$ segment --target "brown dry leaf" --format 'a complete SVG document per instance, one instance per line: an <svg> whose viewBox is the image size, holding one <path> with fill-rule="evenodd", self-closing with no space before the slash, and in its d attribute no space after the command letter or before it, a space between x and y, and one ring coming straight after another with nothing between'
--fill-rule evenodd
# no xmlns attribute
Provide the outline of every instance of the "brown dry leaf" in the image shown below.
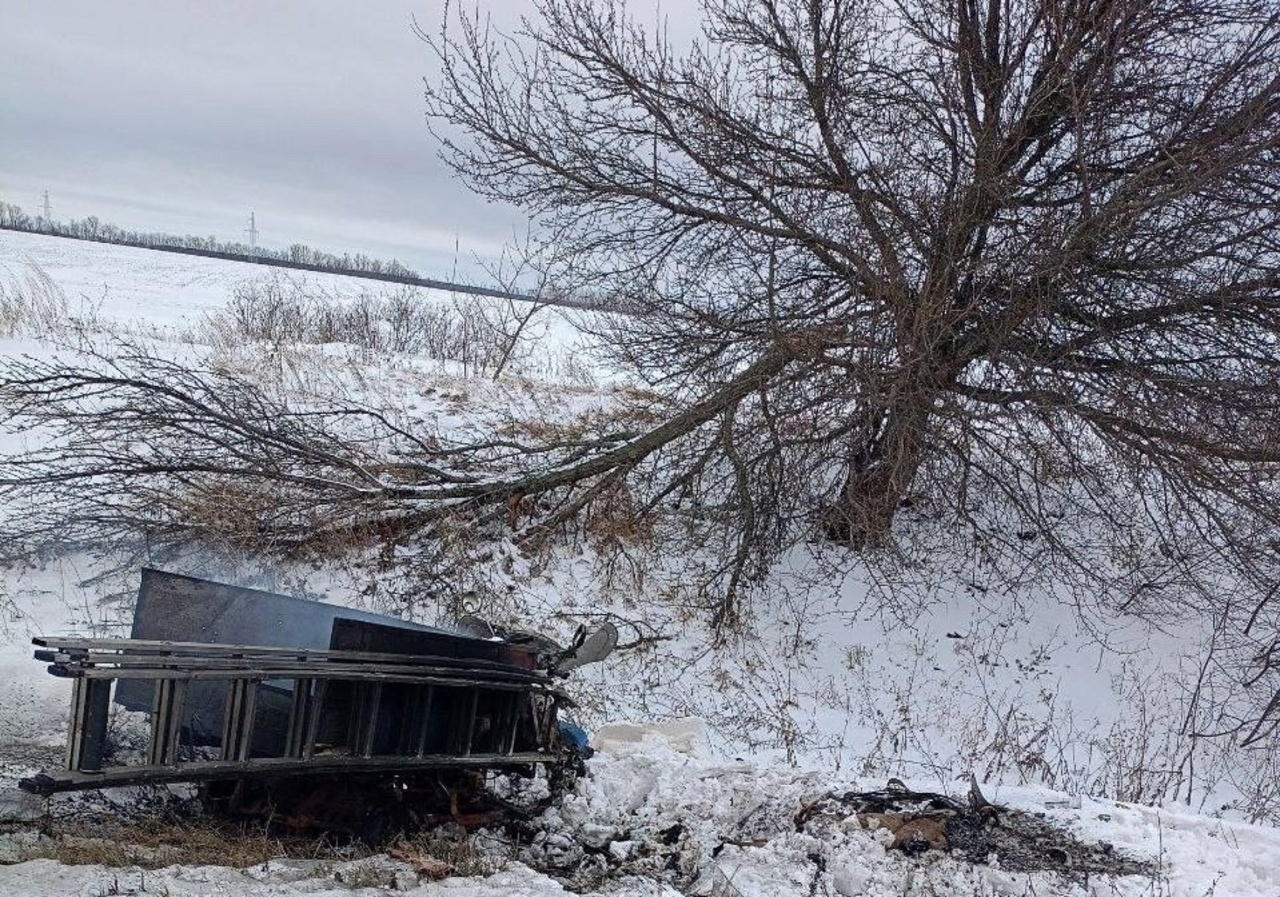
<svg viewBox="0 0 1280 897"><path fill-rule="evenodd" d="M390 858L410 864L418 875L431 881L435 881L448 877L454 873L453 867L449 864L427 854L401 841L388 849L387 853Z"/></svg>
<svg viewBox="0 0 1280 897"><path fill-rule="evenodd" d="M899 849L914 852L924 849L945 850L949 849L944 819L928 817L919 817L906 822L897 829L890 849Z"/></svg>
<svg viewBox="0 0 1280 897"><path fill-rule="evenodd" d="M908 821L904 813L882 812L880 813L859 813L855 816L860 827L867 830L874 831L883 828L894 834Z"/></svg>

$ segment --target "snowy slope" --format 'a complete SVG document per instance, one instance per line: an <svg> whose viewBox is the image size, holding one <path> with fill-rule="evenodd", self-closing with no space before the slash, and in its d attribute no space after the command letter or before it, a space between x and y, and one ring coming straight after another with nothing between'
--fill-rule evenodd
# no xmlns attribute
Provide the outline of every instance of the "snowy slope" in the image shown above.
<svg viewBox="0 0 1280 897"><path fill-rule="evenodd" d="M55 238L36 234L8 231L0 232L0 278L19 279L35 268L47 273L74 303L98 310L112 320L141 322L162 327L188 327L198 324L203 315L222 306L229 298L231 286L240 281L261 277L272 269L208 258L153 251L131 247ZM316 275L316 283L330 289L353 279L330 275Z"/></svg>
<svg viewBox="0 0 1280 897"><path fill-rule="evenodd" d="M1179 734L1188 680L1209 634L1190 625L1170 634L1125 619L1090 620L1043 585L1004 591L960 556L900 574L893 607L883 603L884 585L856 564L797 548L760 592L740 639L715 649L682 587L707 557L616 548L586 539L531 558L507 543L489 546L473 575L486 612L569 632L579 620L609 614L643 647L575 675L581 721L593 730L614 721L705 718L709 747L690 747L656 735L604 745L581 792L547 826L576 836L590 826L609 828L639 854L657 831L684 826L701 894L1077 893L1280 896L1280 834L1248 820L1280 822L1280 769L1274 748L1242 754L1223 742L1190 742ZM310 396L339 389L446 432L467 428L496 407L556 419L610 403L610 387L468 379L456 368L411 357L375 357L330 346L292 353L289 364L261 359L281 347L205 345L200 330L240 283L264 276L261 268L229 262L0 231L0 284L46 277L93 318L90 340L124 326L143 333L166 356L214 361L273 378L272 387ZM956 792L973 770L995 800L1037 811L1159 865L1156 876L1085 885L1043 872L1028 878L946 859L914 860L887 851L873 833L835 830L818 839L788 824L798 807L817 794L897 776L917 788ZM0 583L0 789L46 760L63 737L66 688L30 659L28 637L39 631L119 632L129 610L114 597L137 585L126 577L80 586L102 568L99 559L74 556L5 572ZM185 571L436 621L453 610L427 603L387 605L395 585L359 563L315 569L265 569L251 562L213 568L197 557ZM285 867L264 870L184 869L145 874L150 892L214 894L352 893L326 870ZM0 869L0 894L106 893L119 873L96 867L67 868L40 860ZM433 894L561 893L561 884L528 866L546 866L546 855L526 855L485 881L448 881L419 888ZM569 318L552 313L526 336L536 352L586 351ZM616 877L600 890L623 895L674 893L671 875L637 864L635 881ZM55 353L56 334L21 332L0 339L0 354ZM307 275L329 294L356 293L368 284L333 275ZM0 452L39 442L39 433L0 433ZM744 837L740 822L753 804L768 824ZM1045 811L1044 800L1067 794L1080 809ZM0 797L0 818L32 810ZM423 301L446 303L450 298L422 291Z"/></svg>

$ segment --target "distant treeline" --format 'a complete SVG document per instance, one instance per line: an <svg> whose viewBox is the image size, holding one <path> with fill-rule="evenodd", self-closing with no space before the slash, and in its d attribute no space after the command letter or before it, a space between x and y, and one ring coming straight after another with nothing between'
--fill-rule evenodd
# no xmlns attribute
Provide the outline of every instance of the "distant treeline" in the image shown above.
<svg viewBox="0 0 1280 897"><path fill-rule="evenodd" d="M561 296L536 295L533 291L507 290L426 278L394 259L387 261L369 257L361 253L339 255L318 250L301 243L291 244L287 250L272 250L235 241L223 241L213 237L132 231L101 221L95 216L65 221L54 221L30 214L15 204L0 201L0 228L68 238L267 265L298 270L339 274L483 296L538 301L548 304L588 309L610 309L608 301L592 301Z"/></svg>

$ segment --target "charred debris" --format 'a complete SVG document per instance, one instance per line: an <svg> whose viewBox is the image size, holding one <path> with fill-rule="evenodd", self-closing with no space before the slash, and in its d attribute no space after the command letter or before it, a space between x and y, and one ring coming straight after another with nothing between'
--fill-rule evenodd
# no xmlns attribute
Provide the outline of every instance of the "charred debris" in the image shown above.
<svg viewBox="0 0 1280 897"><path fill-rule="evenodd" d="M560 714L573 703L561 685L571 669L606 657L616 644L617 631L608 623L565 648L540 635L498 631L476 618L464 619L459 633L253 589L147 569L143 571L130 639L35 637L36 655L54 676L71 679L72 693L65 767L20 780L21 789L38 794L132 785L198 782L206 803L235 814L271 816L296 828L339 828L365 836L373 806L380 825L448 820L482 825L513 810L483 787L487 772L532 776L543 769L554 791L579 767L586 747L583 733ZM149 715L145 750L126 757L110 750L108 731L113 705Z"/></svg>

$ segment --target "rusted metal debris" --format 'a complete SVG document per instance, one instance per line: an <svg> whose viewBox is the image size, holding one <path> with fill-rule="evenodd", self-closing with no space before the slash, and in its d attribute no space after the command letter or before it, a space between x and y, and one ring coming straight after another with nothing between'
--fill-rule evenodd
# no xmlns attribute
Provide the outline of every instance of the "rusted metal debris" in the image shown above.
<svg viewBox="0 0 1280 897"><path fill-rule="evenodd" d="M400 788L435 787L443 775L479 770L529 771L539 765L563 763L572 749L559 735L558 712L572 703L560 686L556 663L575 657L574 651L548 653L510 640L477 638L283 596L146 569L130 639L35 638L36 658L47 663L50 674L73 680L66 768L20 781L20 788L40 794L109 786L188 781L275 782L283 778L344 775L352 781L386 780ZM145 762L115 763L107 748L110 701L148 713L151 722ZM593 634L593 650L603 657L617 637Z"/></svg>
<svg viewBox="0 0 1280 897"><path fill-rule="evenodd" d="M290 836L326 835L332 838L356 838L369 843L380 843L390 834L449 824L467 829L488 826L516 818L526 818L541 807L519 807L503 801L487 789L485 777L475 772L441 769L423 773L389 776L301 776L275 782L249 779L214 781L203 786L203 807L225 817L269 821L273 829Z"/></svg>
<svg viewBox="0 0 1280 897"><path fill-rule="evenodd" d="M983 864L997 858L1002 869L1017 871L1052 871L1083 876L1094 874L1150 875L1153 864L1123 856L1105 841L1090 845L1051 823L1041 814L1033 814L990 803L973 784L965 801L942 794L910 790L895 779L888 788L863 792L828 793L804 805L795 816L796 830L820 837L832 827L854 825L870 831L884 830L891 835L887 848L913 854L944 850L974 863Z"/></svg>

